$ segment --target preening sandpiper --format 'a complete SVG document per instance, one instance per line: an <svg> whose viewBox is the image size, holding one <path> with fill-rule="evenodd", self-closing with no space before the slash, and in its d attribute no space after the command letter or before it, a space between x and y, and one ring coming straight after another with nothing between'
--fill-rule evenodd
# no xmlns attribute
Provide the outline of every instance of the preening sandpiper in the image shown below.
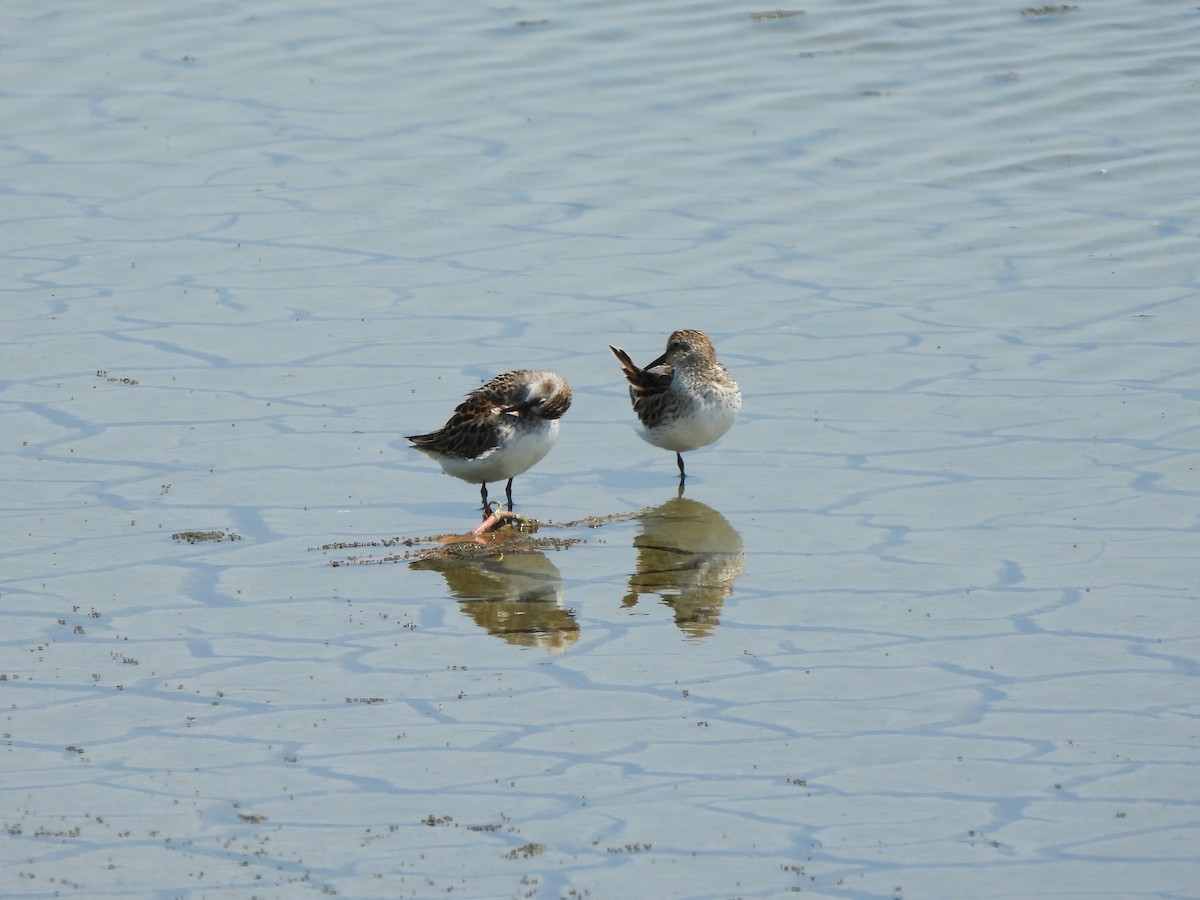
<svg viewBox="0 0 1200 900"><path fill-rule="evenodd" d="M443 427L431 433L407 436L414 448L436 460L446 474L480 485L485 519L489 513L487 483L507 479L506 494L509 511L513 508L512 479L533 467L549 452L557 437L560 417L569 409L572 397L570 387L560 375L549 371L517 370L500 375L468 394Z"/></svg>
<svg viewBox="0 0 1200 900"><path fill-rule="evenodd" d="M676 452L681 487L686 477L682 453L713 443L729 430L741 409L741 394L737 383L717 358L712 342L704 332L688 329L675 331L669 338L665 352L644 368L638 367L624 350L609 345L630 385L629 390L633 408L640 422L639 435L652 445Z"/></svg>

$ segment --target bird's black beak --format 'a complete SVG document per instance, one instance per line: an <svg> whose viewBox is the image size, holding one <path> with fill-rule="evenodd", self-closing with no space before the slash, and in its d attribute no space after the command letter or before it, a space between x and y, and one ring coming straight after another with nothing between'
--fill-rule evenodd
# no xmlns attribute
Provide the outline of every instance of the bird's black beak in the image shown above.
<svg viewBox="0 0 1200 900"><path fill-rule="evenodd" d="M665 351L661 356L645 366L644 369L652 369L665 363L668 355Z"/></svg>

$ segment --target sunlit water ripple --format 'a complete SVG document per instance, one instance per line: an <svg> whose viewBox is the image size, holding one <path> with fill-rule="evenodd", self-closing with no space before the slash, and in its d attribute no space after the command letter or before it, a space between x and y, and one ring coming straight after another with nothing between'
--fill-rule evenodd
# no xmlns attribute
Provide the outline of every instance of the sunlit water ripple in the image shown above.
<svg viewBox="0 0 1200 900"><path fill-rule="evenodd" d="M0 374L5 494L0 612L5 807L0 882L8 896L677 897L1194 897L1199 880L1197 466L1200 461L1195 118L1200 15L1192 5L1101 1L1063 7L860 2L781 9L694 2L506 5L358 2L329 7L267 1L163 9L17 1L7 8L4 54L3 353ZM557 448L514 486L519 511L558 523L526 550L466 562L395 541L469 529L479 493L408 449L400 436L436 425L463 393L497 372L523 366L560 370L576 391ZM704 328L743 387L744 414L720 444L689 455L686 497L676 497L674 458L639 441L609 341L648 361L678 327Z"/></svg>

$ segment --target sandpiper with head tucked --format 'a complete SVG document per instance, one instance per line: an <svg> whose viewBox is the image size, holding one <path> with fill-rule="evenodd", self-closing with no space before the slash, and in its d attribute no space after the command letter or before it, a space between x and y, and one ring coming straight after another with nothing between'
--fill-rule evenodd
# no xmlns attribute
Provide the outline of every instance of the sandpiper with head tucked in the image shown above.
<svg viewBox="0 0 1200 900"><path fill-rule="evenodd" d="M487 482L507 479L506 494L509 511L513 509L512 482L514 477L530 469L548 453L557 438L560 417L569 409L572 394L568 383L555 372L519 370L500 375L470 393L442 428L427 434L407 436L414 448L436 460L446 474L480 485L485 519L489 512Z"/></svg>
<svg viewBox="0 0 1200 900"><path fill-rule="evenodd" d="M630 385L629 390L633 408L640 422L638 434L652 445L676 452L681 487L686 478L682 454L714 442L727 432L736 418L741 407L741 394L738 385L723 365L718 361L710 338L700 330L676 330L669 338L665 352L644 368L638 367L625 351L610 345Z"/></svg>

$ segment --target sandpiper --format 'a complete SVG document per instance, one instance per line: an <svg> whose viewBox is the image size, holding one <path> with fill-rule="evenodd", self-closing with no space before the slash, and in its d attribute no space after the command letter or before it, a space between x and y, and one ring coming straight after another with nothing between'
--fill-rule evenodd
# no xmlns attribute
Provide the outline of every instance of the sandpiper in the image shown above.
<svg viewBox="0 0 1200 900"><path fill-rule="evenodd" d="M676 330L669 338L665 352L644 368L638 367L622 349L610 345L610 349L617 358L628 382L633 408L640 421L639 435L652 445L676 452L681 487L686 477L682 453L713 443L730 429L741 407L740 389L725 367L717 361L715 350L709 337L700 330Z"/></svg>
<svg viewBox="0 0 1200 900"><path fill-rule="evenodd" d="M513 478L531 468L547 454L555 442L559 428L558 419L569 409L572 394L568 383L558 374L548 371L517 370L500 375L468 394L443 427L433 432L406 437L416 449L436 460L446 474L481 486L484 518L489 514L487 483L507 479L506 494L509 511L513 509L512 488Z"/></svg>

